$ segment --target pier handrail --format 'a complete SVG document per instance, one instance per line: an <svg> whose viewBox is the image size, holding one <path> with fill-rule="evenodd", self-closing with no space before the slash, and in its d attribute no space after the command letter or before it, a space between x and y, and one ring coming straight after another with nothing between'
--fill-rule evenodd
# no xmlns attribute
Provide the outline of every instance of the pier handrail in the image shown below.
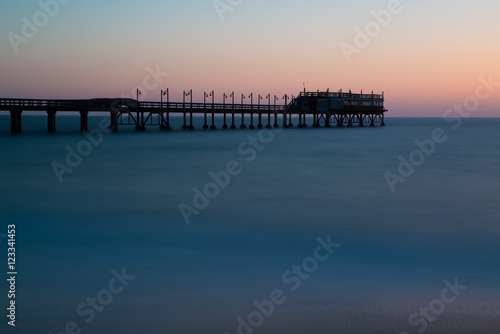
<svg viewBox="0 0 500 334"><path fill-rule="evenodd" d="M384 99L384 96L381 94L358 94L354 93L336 92L301 92L299 96L300 97L320 97L331 98L329 97L338 98L350 98L371 99Z"/></svg>

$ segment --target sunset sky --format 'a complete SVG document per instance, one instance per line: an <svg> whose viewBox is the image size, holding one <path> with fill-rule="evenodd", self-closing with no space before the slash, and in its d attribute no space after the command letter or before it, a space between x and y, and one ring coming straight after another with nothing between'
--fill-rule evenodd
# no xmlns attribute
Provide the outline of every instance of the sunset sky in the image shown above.
<svg viewBox="0 0 500 334"><path fill-rule="evenodd" d="M389 116L441 116L446 109L474 94L479 78L491 76L500 83L500 44L497 39L500 28L500 2L492 0L458 0L452 1L402 0L397 7L395 1L275 0L221 0L159 1L108 0L104 1L25 0L21 1L2 1L0 15L0 96L38 98L83 98L133 96L137 86L142 86L144 100L160 100L160 89L170 88L172 99L182 100L182 91L193 89L195 101L203 100L203 92L214 89L218 100L222 100L222 93L251 94L298 94L305 83L308 90L343 90L385 92ZM482 104L475 116L500 116L500 85L493 96ZM361 47L355 43L356 31L370 28L370 41ZM340 46L348 44L358 48L348 61ZM376 23L373 12L384 12L380 19L391 20L386 24ZM162 71L155 80L148 74L156 69ZM38 23L37 33L26 27ZM388 8L395 12L387 18ZM42 7L51 14L43 14Z"/></svg>

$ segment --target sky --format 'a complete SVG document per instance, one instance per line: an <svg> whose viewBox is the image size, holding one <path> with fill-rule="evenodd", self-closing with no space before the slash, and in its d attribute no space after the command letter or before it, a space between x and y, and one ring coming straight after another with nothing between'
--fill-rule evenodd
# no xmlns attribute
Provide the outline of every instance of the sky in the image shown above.
<svg viewBox="0 0 500 334"><path fill-rule="evenodd" d="M459 0L451 1L419 0L360 0L356 1L332 0L169 0L106 0L34 0L12 1L0 0L0 96L16 98L57 98L134 97L138 86L142 93L140 100L159 101L162 90L169 88L171 100L182 100L183 91L192 89L194 101L203 101L203 93L215 90L216 101L222 101L223 93L250 94L298 95L305 83L307 90L345 90L385 93L388 116L430 116L441 117L446 110L475 96L481 77L500 83L500 46L498 42L500 2L492 0ZM472 111L474 117L500 117L500 85Z"/></svg>

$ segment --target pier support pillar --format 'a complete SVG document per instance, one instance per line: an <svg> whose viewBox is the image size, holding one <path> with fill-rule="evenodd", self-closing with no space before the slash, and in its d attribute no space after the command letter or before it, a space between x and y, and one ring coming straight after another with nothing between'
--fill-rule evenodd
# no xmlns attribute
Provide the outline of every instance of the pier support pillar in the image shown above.
<svg viewBox="0 0 500 334"><path fill-rule="evenodd" d="M331 117L330 114L326 114L325 117L325 126L326 128L330 128L331 127L330 118Z"/></svg>
<svg viewBox="0 0 500 334"><path fill-rule="evenodd" d="M216 130L215 121L215 113L212 113L212 124L210 128L212 130Z"/></svg>
<svg viewBox="0 0 500 334"><path fill-rule="evenodd" d="M245 117L244 113L242 113L242 123L240 127L241 129L245 129L247 128L245 124L244 125Z"/></svg>
<svg viewBox="0 0 500 334"><path fill-rule="evenodd" d="M227 123L227 114L224 112L223 118L224 122L222 129L223 127L223 129L227 129L228 128Z"/></svg>
<svg viewBox="0 0 500 334"><path fill-rule="evenodd" d="M235 128L236 130L235 121L235 115L233 111L232 116L232 124L230 128L234 130Z"/></svg>
<svg viewBox="0 0 500 334"><path fill-rule="evenodd" d="M183 131L184 130L188 129L186 117L187 117L185 111L183 114L183 119L184 123L182 127Z"/></svg>
<svg viewBox="0 0 500 334"><path fill-rule="evenodd" d="M254 115L255 114L251 113L251 123L249 127L249 129L255 129L254 122Z"/></svg>
<svg viewBox="0 0 500 334"><path fill-rule="evenodd" d="M267 129L271 129L272 128L271 123L271 113L269 113L268 116L268 123L266 127Z"/></svg>
<svg viewBox="0 0 500 334"><path fill-rule="evenodd" d="M275 111L274 118L274 128L279 128L278 120L277 116L278 117L276 112Z"/></svg>
<svg viewBox="0 0 500 334"><path fill-rule="evenodd" d="M83 110L81 111L80 112L80 131L83 133L88 132L88 111Z"/></svg>
<svg viewBox="0 0 500 334"><path fill-rule="evenodd" d="M204 122L203 129L205 129L205 130L209 128L207 122L207 114L205 111L204 116Z"/></svg>
<svg viewBox="0 0 500 334"><path fill-rule="evenodd" d="M259 117L258 126L256 126L260 129L264 128L263 127L262 120L262 115L263 114L259 113Z"/></svg>
<svg viewBox="0 0 500 334"><path fill-rule="evenodd" d="M191 111L190 116L190 123L189 130L195 130L194 126L193 125L193 114Z"/></svg>
<svg viewBox="0 0 500 334"><path fill-rule="evenodd" d="M11 132L12 134L16 134L21 133L22 129L22 116L21 118L22 111L17 109L15 109L10 111L11 117Z"/></svg>
<svg viewBox="0 0 500 334"><path fill-rule="evenodd" d="M56 131L56 111L54 110L49 110L48 112L47 110L48 118L48 132L51 133L55 133Z"/></svg>
<svg viewBox="0 0 500 334"><path fill-rule="evenodd" d="M138 110L137 113L137 117L136 128L135 126L136 131L144 131L146 130L144 118L144 112Z"/></svg>
<svg viewBox="0 0 500 334"><path fill-rule="evenodd" d="M170 125L170 116L168 111L166 114L167 115L166 122L163 116L163 112L161 115L161 121L162 125L160 127L161 130L169 131L173 130L172 129Z"/></svg>
<svg viewBox="0 0 500 334"><path fill-rule="evenodd" d="M110 117L110 131L113 133L118 131L118 113L114 112L111 112Z"/></svg>

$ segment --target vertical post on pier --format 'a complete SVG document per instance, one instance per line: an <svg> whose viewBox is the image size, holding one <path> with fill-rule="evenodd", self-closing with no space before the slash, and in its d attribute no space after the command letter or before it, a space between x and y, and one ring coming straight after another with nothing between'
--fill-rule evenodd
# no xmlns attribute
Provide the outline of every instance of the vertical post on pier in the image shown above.
<svg viewBox="0 0 500 334"><path fill-rule="evenodd" d="M144 127L144 121L143 123L144 118L142 116L142 123L141 121L140 104L139 99L139 95L142 95L142 92L138 89L137 88L136 93L137 109L137 113L136 130L142 130L143 125Z"/></svg>
<svg viewBox="0 0 500 334"><path fill-rule="evenodd" d="M250 100L251 100L250 107L251 108L250 119L251 123L249 127L251 129L255 129L254 122L254 115L253 111L254 107L253 102L253 94L252 92L249 96Z"/></svg>
<svg viewBox="0 0 500 334"><path fill-rule="evenodd" d="M277 117L276 103L279 99L275 94L274 99L274 128L279 128L278 121L277 122L278 115Z"/></svg>
<svg viewBox="0 0 500 334"><path fill-rule="evenodd" d="M245 129L246 127L246 125L244 123L245 118L244 107L243 102L244 104L244 100L246 97L243 93L242 96L241 104L242 116L242 123L240 127L241 129Z"/></svg>
<svg viewBox="0 0 500 334"><path fill-rule="evenodd" d="M203 129L208 129L207 118L207 113L206 98L210 96L205 92L204 93L204 124ZM212 110L213 108L213 103L212 105Z"/></svg>
<svg viewBox="0 0 500 334"><path fill-rule="evenodd" d="M212 125L210 127L211 130L216 130L215 119L215 113L213 110L212 115Z"/></svg>
<svg viewBox="0 0 500 334"><path fill-rule="evenodd" d="M183 122L184 123L182 127L183 130L189 129L188 128L186 121L186 112L185 99L187 95L186 96L186 91L183 91Z"/></svg>
<svg viewBox="0 0 500 334"><path fill-rule="evenodd" d="M287 107L285 104L283 111L283 128L288 128L287 115Z"/></svg>
<svg viewBox="0 0 500 334"><path fill-rule="evenodd" d="M111 111L110 116L110 131L113 132L113 133L118 131L118 113L116 112Z"/></svg>
<svg viewBox="0 0 500 334"><path fill-rule="evenodd" d="M331 115L328 113L326 114L325 115L325 127L329 128L331 127L330 120Z"/></svg>
<svg viewBox="0 0 500 334"><path fill-rule="evenodd" d="M223 121L224 123L222 127L223 129L227 129L228 128L227 123L226 103L226 98L228 97L226 93L224 93L223 96Z"/></svg>
<svg viewBox="0 0 500 334"><path fill-rule="evenodd" d="M271 123L271 101L270 103L271 98L271 94L269 93L266 97L268 100L268 125L265 127L268 129L272 128Z"/></svg>
<svg viewBox="0 0 500 334"><path fill-rule="evenodd" d="M261 104L260 100L261 101L263 97L259 94L258 99L258 110L259 116L258 127L259 129L263 128L262 121Z"/></svg>
<svg viewBox="0 0 500 334"><path fill-rule="evenodd" d="M51 133L55 133L56 131L56 111L54 110L49 110L47 111L48 117L48 132Z"/></svg>
<svg viewBox="0 0 500 334"><path fill-rule="evenodd" d="M169 131L171 131L170 120L170 102L169 95L170 97L169 90L169 89L166 90L167 100L167 118L166 122L167 122L166 126L166 130Z"/></svg>
<svg viewBox="0 0 500 334"><path fill-rule="evenodd" d="M22 129L22 116L21 118L22 111L18 109L15 109L10 111L11 117L11 132L12 134L16 134L21 133Z"/></svg>
<svg viewBox="0 0 500 334"><path fill-rule="evenodd" d="M286 93L285 96L282 98L286 101L285 102L283 110L283 128L287 128L288 127L287 116L288 99L288 95Z"/></svg>
<svg viewBox="0 0 500 334"><path fill-rule="evenodd" d="M313 127L315 128L320 126L319 123L319 116L316 112L313 116Z"/></svg>
<svg viewBox="0 0 500 334"><path fill-rule="evenodd" d="M235 128L236 130L235 121L235 102L234 104L235 95L234 91L233 91L230 96L232 97L232 124L230 128L234 130Z"/></svg>
<svg viewBox="0 0 500 334"><path fill-rule="evenodd" d="M88 132L88 111L86 110L81 110L80 113L80 131L83 133Z"/></svg>

